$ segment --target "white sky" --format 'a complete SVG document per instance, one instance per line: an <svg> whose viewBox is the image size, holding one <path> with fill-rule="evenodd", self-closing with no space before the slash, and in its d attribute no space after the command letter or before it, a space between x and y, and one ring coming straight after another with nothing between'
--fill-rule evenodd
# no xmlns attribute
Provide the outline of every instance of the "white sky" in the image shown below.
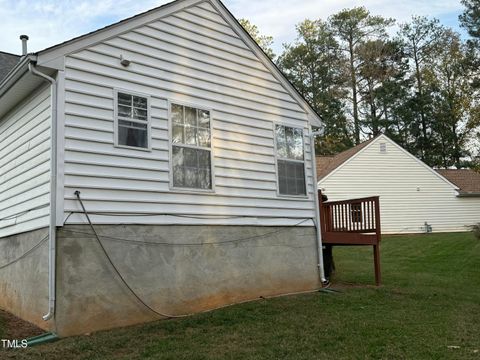
<svg viewBox="0 0 480 360"><path fill-rule="evenodd" d="M29 51L37 51L50 46L94 30L168 2L168 0L6 0L0 0L0 50L15 53L21 53L20 33L30 35ZM330 15L342 9L357 6L366 6L372 14L395 18L399 22L406 22L413 14L439 17L442 23L458 30L458 15L463 11L459 0L399 0L395 1L383 0L261 0L224 0L227 7L238 18L246 18L258 26L263 34L272 35L275 41L274 49L278 55L282 48L282 43L294 41L295 37L295 25L306 18L315 19L320 18L325 19Z"/></svg>

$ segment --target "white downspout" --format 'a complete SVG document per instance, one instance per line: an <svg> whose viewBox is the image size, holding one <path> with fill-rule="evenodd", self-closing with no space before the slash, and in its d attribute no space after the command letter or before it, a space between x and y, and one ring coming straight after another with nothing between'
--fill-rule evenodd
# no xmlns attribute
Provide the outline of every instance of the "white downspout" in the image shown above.
<svg viewBox="0 0 480 360"><path fill-rule="evenodd" d="M323 250L321 230L320 216L320 212L318 196L318 189L316 165L315 144L315 137L321 133L319 132L313 132L310 126L310 140L312 159L312 167L314 182L313 186L314 188L315 212L315 222L317 239L318 251L318 264L322 285L329 283L325 276L323 256Z"/></svg>
<svg viewBox="0 0 480 360"><path fill-rule="evenodd" d="M49 236L49 278L48 282L49 292L49 304L48 313L43 316L43 320L48 321L55 315L56 293L56 208L57 169L57 83L55 79L37 70L33 62L30 62L28 66L29 71L34 75L42 78L51 83L51 110L52 114L51 129L51 146L50 150L51 158L50 185L50 213Z"/></svg>

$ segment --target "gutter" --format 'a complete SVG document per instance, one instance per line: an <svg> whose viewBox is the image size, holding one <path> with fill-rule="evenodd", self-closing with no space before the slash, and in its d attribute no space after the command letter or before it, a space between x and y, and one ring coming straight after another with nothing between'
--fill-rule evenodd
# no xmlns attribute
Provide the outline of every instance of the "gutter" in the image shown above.
<svg viewBox="0 0 480 360"><path fill-rule="evenodd" d="M460 198L469 197L480 197L480 192L460 192L455 196Z"/></svg>
<svg viewBox="0 0 480 360"><path fill-rule="evenodd" d="M317 250L318 258L318 263L320 278L322 285L327 285L328 281L325 276L323 256L323 249L321 229L320 216L320 209L318 195L318 183L316 179L317 170L316 169L315 143L315 137L321 133L319 132L313 132L311 126L310 128L311 132L310 137L310 141L312 157L312 168L314 180L313 183L314 190L315 210L315 222L317 239L317 243L318 251Z"/></svg>
<svg viewBox="0 0 480 360"><path fill-rule="evenodd" d="M56 297L56 211L56 198L57 176L57 101L57 83L55 79L37 70L35 66L35 61L29 59L28 66L28 70L32 75L40 77L51 84L51 110L52 114L51 129L51 145L50 149L51 159L50 184L50 213L49 236L49 280L48 284L49 290L49 304L48 313L43 316L43 320L47 321L53 318L55 313Z"/></svg>
<svg viewBox="0 0 480 360"><path fill-rule="evenodd" d="M17 81L20 78L29 71L29 64L37 58L33 55L27 55L22 57L18 64L8 73L6 78L3 79L0 84L0 97L2 97Z"/></svg>

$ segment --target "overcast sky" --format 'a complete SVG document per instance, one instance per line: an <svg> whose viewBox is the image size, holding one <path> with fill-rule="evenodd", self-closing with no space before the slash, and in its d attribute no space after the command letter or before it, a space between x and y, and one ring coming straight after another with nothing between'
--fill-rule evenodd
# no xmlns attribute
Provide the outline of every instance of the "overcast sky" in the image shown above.
<svg viewBox="0 0 480 360"><path fill-rule="evenodd" d="M58 43L94 30L168 2L168 0L6 0L0 0L0 50L15 53L21 53L20 34L30 35L29 51L37 51ZM459 32L458 15L463 11L459 0L337 0L225 0L224 3L237 18L246 18L258 26L263 34L272 35L275 41L274 49L277 54L281 52L282 43L294 41L295 37L295 25L306 18L313 19L321 18L325 19L330 15L342 9L357 6L366 6L372 14L395 18L399 22L408 21L413 14L438 17L444 25L449 25Z"/></svg>

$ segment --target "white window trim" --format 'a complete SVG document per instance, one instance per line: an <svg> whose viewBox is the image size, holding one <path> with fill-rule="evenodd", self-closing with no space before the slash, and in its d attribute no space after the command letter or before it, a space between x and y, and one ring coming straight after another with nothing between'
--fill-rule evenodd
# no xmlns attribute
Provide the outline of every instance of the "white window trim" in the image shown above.
<svg viewBox="0 0 480 360"><path fill-rule="evenodd" d="M137 92L119 88L114 88L114 93L114 147L147 152L152 152L152 137L151 122L152 124L151 115L151 96L147 94ZM123 145L118 144L118 122L119 118L118 113L118 93L122 93L135 96L142 97L147 99L147 148L138 147ZM144 121L137 121L134 119L119 119L122 120L131 121L141 123Z"/></svg>
<svg viewBox="0 0 480 360"><path fill-rule="evenodd" d="M169 99L167 101L168 110L167 108L168 124L169 154L169 189L177 192L196 193L215 193L215 173L214 158L213 123L213 110L210 108L196 104ZM202 110L209 111L210 117L210 148L182 144L178 146L190 148L208 150L210 151L211 177L211 182L212 188L210 189L189 188L183 187L175 187L173 183L173 145L172 116L171 110L172 108L172 104L180 105Z"/></svg>
<svg viewBox="0 0 480 360"><path fill-rule="evenodd" d="M273 122L273 130L274 152L275 163L276 185L276 189L277 197L291 198L304 199L309 199L308 184L307 177L308 179L306 160L306 140L305 142L306 134L306 128L285 123L281 122ZM290 161L299 163L303 162L304 166L305 195L297 195L281 194L279 184L278 160ZM279 157L277 154L277 148L276 129L276 125L298 129L302 130L303 146L303 160L298 160Z"/></svg>

